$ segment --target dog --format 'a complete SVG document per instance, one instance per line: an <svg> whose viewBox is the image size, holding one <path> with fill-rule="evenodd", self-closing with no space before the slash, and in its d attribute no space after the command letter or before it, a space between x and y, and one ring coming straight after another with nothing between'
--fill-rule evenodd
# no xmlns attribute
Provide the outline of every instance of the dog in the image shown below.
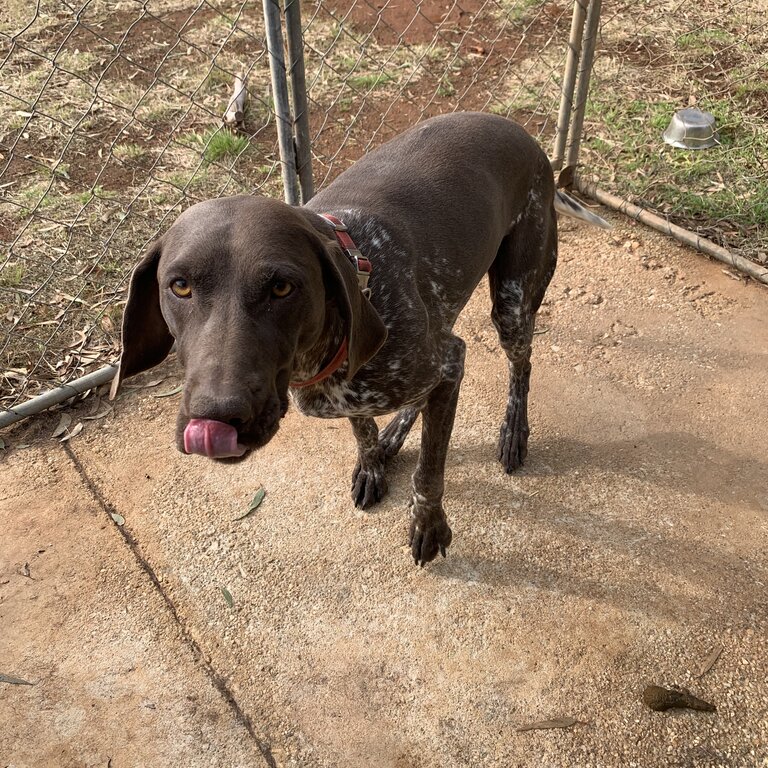
<svg viewBox="0 0 768 768"><path fill-rule="evenodd" d="M421 448L412 481L409 542L414 561L421 566L447 551L453 536L443 508L445 462L464 368L465 343L452 332L455 321L483 276L488 273L493 308L491 316L508 361L510 386L496 454L507 474L521 467L526 457L529 432L527 409L534 319L555 269L557 258L557 212L606 227L607 223L555 188L552 169L544 152L524 129L503 117L480 113L455 113L423 121L360 159L302 208L258 196L235 196L191 205L148 249L133 273L122 325L122 353L112 395L124 379L159 364L175 345L185 376L177 427L178 450L220 460L238 460L274 437L291 399L301 413L322 418L349 417L357 444L357 463L351 480L354 505L364 509L381 500L387 491L385 463L397 453L418 416L422 417ZM380 433L373 417L396 413Z"/></svg>

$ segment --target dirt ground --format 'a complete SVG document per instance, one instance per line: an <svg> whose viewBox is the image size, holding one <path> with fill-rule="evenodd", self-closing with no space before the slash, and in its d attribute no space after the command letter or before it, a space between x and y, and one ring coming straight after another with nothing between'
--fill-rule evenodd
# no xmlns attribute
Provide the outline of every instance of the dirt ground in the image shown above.
<svg viewBox="0 0 768 768"><path fill-rule="evenodd" d="M390 469L390 495L371 514L354 510L348 493L355 446L347 423L306 419L291 411L275 439L249 461L228 468L177 453L173 445L175 396L161 397L181 381L173 361L137 380L145 387L125 391L109 416L90 421L65 445L50 437L60 414L45 415L4 433L0 472L0 672L33 682L29 686L0 683L0 766L313 766L418 768L480 766L768 766L768 468L768 292L725 275L720 266L621 218L611 233L567 223L561 229L561 261L537 326L531 394L532 441L525 471L507 478L493 457L506 389L506 366L490 322L486 286L481 286L460 319L458 331L468 342L467 367L447 469L446 506L455 537L446 559L417 570L406 548L408 484L420 441L416 429ZM717 706L717 712L650 712L640 700L644 686L683 686ZM570 728L520 731L527 724L567 716L579 721ZM260 484L268 495L253 515L238 521ZM87 401L71 410L74 427L92 408Z"/></svg>

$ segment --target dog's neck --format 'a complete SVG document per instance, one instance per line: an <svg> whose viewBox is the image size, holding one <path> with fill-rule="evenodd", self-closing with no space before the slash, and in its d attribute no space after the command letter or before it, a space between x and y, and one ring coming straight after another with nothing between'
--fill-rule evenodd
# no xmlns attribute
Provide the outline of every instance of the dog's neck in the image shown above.
<svg viewBox="0 0 768 768"><path fill-rule="evenodd" d="M292 381L306 381L317 375L334 357L338 352L346 334L345 324L334 304L328 302L323 329L317 342L310 348L297 354L294 363L294 369L291 376ZM346 374L347 364L345 360L338 369L339 374Z"/></svg>

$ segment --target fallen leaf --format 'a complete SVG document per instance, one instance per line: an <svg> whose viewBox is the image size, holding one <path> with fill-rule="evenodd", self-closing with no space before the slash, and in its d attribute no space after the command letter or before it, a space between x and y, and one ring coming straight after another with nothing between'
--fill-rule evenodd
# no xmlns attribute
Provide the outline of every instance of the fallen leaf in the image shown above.
<svg viewBox="0 0 768 768"><path fill-rule="evenodd" d="M253 513L260 505L266 496L266 492L264 488L260 486L253 498L246 512L232 520L236 521L244 519Z"/></svg>
<svg viewBox="0 0 768 768"><path fill-rule="evenodd" d="M516 729L519 732L534 730L556 729L569 728L581 721L571 717L558 718L560 719L546 720L537 722L521 726Z"/></svg>
<svg viewBox="0 0 768 768"><path fill-rule="evenodd" d="M60 418L58 424L52 434L52 437L56 438L64 434L68 428L71 423L72 419L71 415L67 413L63 413Z"/></svg>
<svg viewBox="0 0 768 768"><path fill-rule="evenodd" d="M182 391L184 385L179 385L171 390L154 394L152 396L156 398L162 398L171 396L177 394Z"/></svg>
<svg viewBox="0 0 768 768"><path fill-rule="evenodd" d="M125 518L121 514L112 512L110 516L117 525L121 526L125 524Z"/></svg>
<svg viewBox="0 0 768 768"><path fill-rule="evenodd" d="M155 379L150 381L145 384L131 384L125 385L125 389L130 390L136 390L150 388L157 386L165 380L165 376L164 378Z"/></svg>
<svg viewBox="0 0 768 768"><path fill-rule="evenodd" d="M711 651L702 664L698 673L697 677L703 677L714 665L723 651L724 649L722 645L718 644Z"/></svg>
<svg viewBox="0 0 768 768"><path fill-rule="evenodd" d="M106 406L103 410L95 414L83 417L83 421L88 420L96 420L102 418L107 415L113 410L111 406Z"/></svg>
<svg viewBox="0 0 768 768"><path fill-rule="evenodd" d="M1 437L0 440L0 450L6 449L5 448L6 446L4 441Z"/></svg>
<svg viewBox="0 0 768 768"><path fill-rule="evenodd" d="M0 673L0 682L17 685L34 685L34 683L13 676Z"/></svg>
<svg viewBox="0 0 768 768"><path fill-rule="evenodd" d="M83 428L82 422L79 422L72 430L61 438L59 442L65 442L78 435L82 432Z"/></svg>
<svg viewBox="0 0 768 768"><path fill-rule="evenodd" d="M233 598L231 594L227 588L222 586L220 588L223 595L229 607L232 608L234 607L234 602Z"/></svg>

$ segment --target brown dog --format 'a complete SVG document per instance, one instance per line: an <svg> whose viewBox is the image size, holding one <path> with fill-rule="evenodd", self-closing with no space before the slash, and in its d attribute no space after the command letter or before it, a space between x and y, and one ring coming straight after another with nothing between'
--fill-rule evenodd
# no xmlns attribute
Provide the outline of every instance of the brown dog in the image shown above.
<svg viewBox="0 0 768 768"><path fill-rule="evenodd" d="M555 189L547 156L523 129L501 117L468 112L435 118L420 124L361 159L301 209L265 198L244 196L208 201L191 206L147 252L133 274L123 325L123 352L116 382L160 363L175 341L186 376L177 429L178 449L218 459L242 456L272 439L288 407L288 393L302 413L326 418L349 417L358 446L358 462L353 474L353 500L364 509L386 494L385 462L399 450L419 413L422 417L422 443L413 481L410 540L414 560L422 565L450 545L452 535L442 506L445 461L464 367L465 343L452 333L454 322L484 274L488 273L493 304L492 318L509 362L509 394L497 455L507 473L519 467L527 454L527 403L534 318L556 265L557 233L555 209L602 226L607 224ZM368 273L344 230L373 265L367 290L361 290ZM379 433L373 417L396 411L393 420ZM344 223L336 225L319 214L330 213Z"/></svg>

